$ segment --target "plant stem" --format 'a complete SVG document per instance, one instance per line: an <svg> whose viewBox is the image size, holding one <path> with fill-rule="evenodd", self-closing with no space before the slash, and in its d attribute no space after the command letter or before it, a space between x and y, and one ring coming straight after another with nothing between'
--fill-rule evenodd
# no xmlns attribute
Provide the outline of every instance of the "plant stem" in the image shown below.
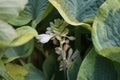
<svg viewBox="0 0 120 80"><path fill-rule="evenodd" d="M21 59L19 59L20 63L24 66L25 64L23 60Z"/></svg>
<svg viewBox="0 0 120 80"><path fill-rule="evenodd" d="M66 73L67 75L66 66L66 58L64 54L63 48L63 44L62 41L60 41L60 45L62 57L63 59L63 63L64 75L65 80L67 80L67 78Z"/></svg>

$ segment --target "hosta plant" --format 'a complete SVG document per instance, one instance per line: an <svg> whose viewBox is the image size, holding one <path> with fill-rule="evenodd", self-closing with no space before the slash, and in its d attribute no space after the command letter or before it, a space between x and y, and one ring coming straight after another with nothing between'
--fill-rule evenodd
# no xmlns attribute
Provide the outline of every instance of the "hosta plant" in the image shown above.
<svg viewBox="0 0 120 80"><path fill-rule="evenodd" d="M120 0L0 0L0 80L120 80L120 31L120 4Z"/></svg>

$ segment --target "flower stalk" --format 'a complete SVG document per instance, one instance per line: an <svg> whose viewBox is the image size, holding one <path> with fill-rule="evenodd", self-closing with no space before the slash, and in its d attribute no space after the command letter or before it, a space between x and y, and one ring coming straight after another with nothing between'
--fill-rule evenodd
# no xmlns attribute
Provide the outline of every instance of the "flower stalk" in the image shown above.
<svg viewBox="0 0 120 80"><path fill-rule="evenodd" d="M63 67L65 80L67 80L67 76L66 73L67 75L66 67L66 63L67 65L66 60L66 54L64 52L63 48L63 44L64 42L60 40L60 44L61 52L63 63Z"/></svg>

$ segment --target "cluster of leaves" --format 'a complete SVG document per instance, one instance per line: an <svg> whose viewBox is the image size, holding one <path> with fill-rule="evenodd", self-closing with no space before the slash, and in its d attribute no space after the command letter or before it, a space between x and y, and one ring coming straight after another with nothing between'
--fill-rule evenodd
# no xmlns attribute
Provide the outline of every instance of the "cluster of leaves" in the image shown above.
<svg viewBox="0 0 120 80"><path fill-rule="evenodd" d="M8 0L0 0L0 80L63 80L68 79L66 80L120 80L120 31L119 33L120 28L119 23L120 25L120 0L48 0ZM54 45L51 40L45 44L39 42L34 38L40 34L46 31L46 29L51 21L53 22L55 18L63 19L70 25L66 26L69 31L68 35L72 35L76 38L74 41L70 41L70 46L73 50L66 51L72 54L72 52L78 50L79 54L75 59L71 61L67 67L67 75L66 73L67 78L64 75L64 71L59 71L59 64L58 60L57 60L59 56L56 52L54 48L60 44ZM59 32L60 27L56 28Z"/></svg>

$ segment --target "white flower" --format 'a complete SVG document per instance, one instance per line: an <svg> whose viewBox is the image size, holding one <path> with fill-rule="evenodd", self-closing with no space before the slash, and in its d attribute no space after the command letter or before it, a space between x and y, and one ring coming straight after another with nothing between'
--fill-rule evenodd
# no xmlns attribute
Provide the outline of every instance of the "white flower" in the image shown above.
<svg viewBox="0 0 120 80"><path fill-rule="evenodd" d="M75 40L75 37L71 36L68 36L67 38L72 41Z"/></svg>
<svg viewBox="0 0 120 80"><path fill-rule="evenodd" d="M42 43L46 43L54 36L47 34L41 34L37 36L36 39L37 39Z"/></svg>

